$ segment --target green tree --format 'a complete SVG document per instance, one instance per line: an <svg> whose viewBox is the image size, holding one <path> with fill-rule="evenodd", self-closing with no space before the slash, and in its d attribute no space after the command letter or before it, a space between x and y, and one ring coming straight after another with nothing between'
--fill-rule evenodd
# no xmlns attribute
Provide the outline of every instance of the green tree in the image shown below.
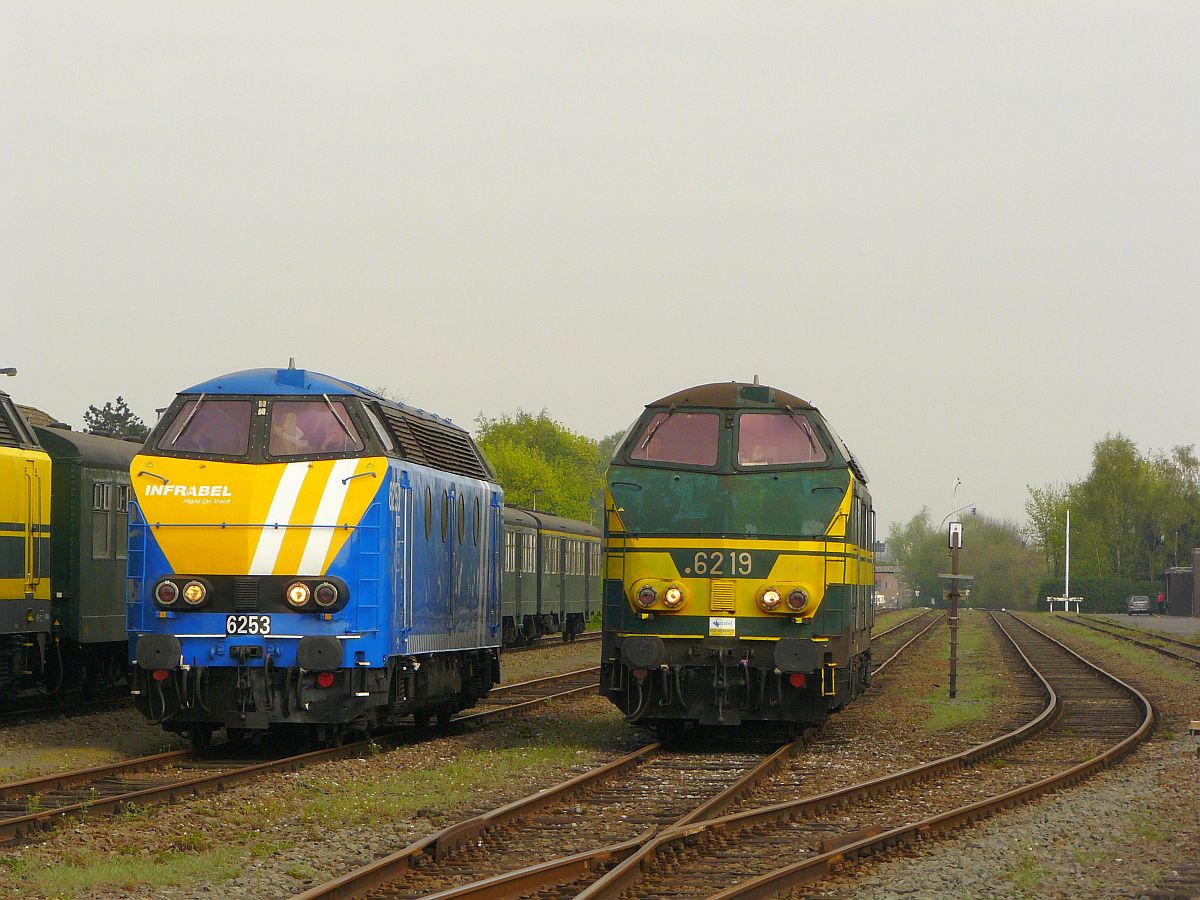
<svg viewBox="0 0 1200 900"><path fill-rule="evenodd" d="M603 498L603 472L607 461L602 463L597 441L573 432L555 420L544 410L535 415L519 410L514 414L496 418L478 417L477 442L497 473L498 478L506 493L506 501L514 505L541 510L557 515L598 523Z"/></svg>
<svg viewBox="0 0 1200 900"><path fill-rule="evenodd" d="M1069 487L1061 485L1053 485L1043 489L1027 486L1029 496L1025 505L1027 520L1025 531L1034 547L1042 553L1047 573L1056 578L1063 575L1065 552L1065 521L1068 505Z"/></svg>
<svg viewBox="0 0 1200 900"><path fill-rule="evenodd" d="M1036 610L1039 591L1044 572L1044 563L1038 549L1030 544L1015 523L984 516L977 516L965 522L963 548L960 554L960 571L973 575L974 579L970 584L967 605L977 607L1000 607Z"/></svg>
<svg viewBox="0 0 1200 900"><path fill-rule="evenodd" d="M1030 486L1026 509L1029 519L1026 532L1045 558L1047 574L1056 579L1064 576L1065 512L1071 510L1071 577L1146 582L1158 578L1166 567L1187 561L1200 538L1200 463L1191 445L1143 456L1132 440L1122 434L1108 435L1093 446L1092 468L1085 479L1069 485L1041 489Z"/></svg>
<svg viewBox="0 0 1200 900"><path fill-rule="evenodd" d="M103 407L89 406L84 415L85 432L119 438L131 438L144 439L150 431L141 418L131 411L123 397L119 395L114 402L106 402Z"/></svg>
<svg viewBox="0 0 1200 900"><path fill-rule="evenodd" d="M971 590L963 605L1034 609L1036 605L1037 593L1045 569L1038 550L1027 542L1015 524L983 516L973 516L965 520L963 549L960 553L960 572L974 576L972 583L959 586ZM901 566L901 576L906 587L920 592L920 598L941 598L949 583L938 576L951 570L945 530L932 524L928 509L923 509L905 524L894 523L889 530L888 548Z"/></svg>
<svg viewBox="0 0 1200 900"><path fill-rule="evenodd" d="M927 603L940 596L941 582L938 576L940 572L948 571L945 540L933 526L928 508L924 508L906 523L893 523L889 529L887 544L889 551L901 568L901 578L905 587L917 593L920 602Z"/></svg>

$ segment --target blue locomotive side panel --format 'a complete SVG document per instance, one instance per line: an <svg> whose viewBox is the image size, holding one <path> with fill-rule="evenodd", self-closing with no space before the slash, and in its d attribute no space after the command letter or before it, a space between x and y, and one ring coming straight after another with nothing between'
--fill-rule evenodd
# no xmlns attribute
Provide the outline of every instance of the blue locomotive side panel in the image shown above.
<svg viewBox="0 0 1200 900"><path fill-rule="evenodd" d="M495 485L424 468L393 465L389 492L390 538L393 559L390 573L391 651L396 654L427 653L499 646L499 518L502 495Z"/></svg>

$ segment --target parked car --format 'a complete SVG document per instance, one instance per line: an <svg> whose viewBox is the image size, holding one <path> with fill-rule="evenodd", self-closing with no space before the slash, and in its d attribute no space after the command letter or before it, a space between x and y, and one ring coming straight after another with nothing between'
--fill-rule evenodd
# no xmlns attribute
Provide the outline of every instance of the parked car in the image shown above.
<svg viewBox="0 0 1200 900"><path fill-rule="evenodd" d="M1150 598L1144 595L1130 596L1127 600L1127 613L1130 615L1142 614L1151 615L1153 610Z"/></svg>

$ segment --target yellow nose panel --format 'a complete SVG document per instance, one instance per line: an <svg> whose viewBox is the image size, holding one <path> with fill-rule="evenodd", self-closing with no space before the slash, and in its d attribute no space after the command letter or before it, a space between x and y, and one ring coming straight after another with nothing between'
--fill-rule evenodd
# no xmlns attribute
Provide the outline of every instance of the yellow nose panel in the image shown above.
<svg viewBox="0 0 1200 900"><path fill-rule="evenodd" d="M387 471L387 459L380 457L269 464L222 463L138 455L131 465L131 479L144 517L174 571L189 574L278 574L323 575L376 495Z"/></svg>

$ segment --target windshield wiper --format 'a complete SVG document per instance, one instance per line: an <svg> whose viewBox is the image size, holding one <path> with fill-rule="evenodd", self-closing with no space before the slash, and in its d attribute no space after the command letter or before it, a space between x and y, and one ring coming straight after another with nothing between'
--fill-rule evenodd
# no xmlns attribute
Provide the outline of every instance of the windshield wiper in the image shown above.
<svg viewBox="0 0 1200 900"><path fill-rule="evenodd" d="M784 404L785 408L794 422L806 436L814 454L820 454L820 449L817 444L813 435L811 429L806 420L801 417L794 411L790 405Z"/></svg>
<svg viewBox="0 0 1200 900"><path fill-rule="evenodd" d="M323 397L328 407L339 423L348 437L354 442L355 437L348 427L330 400L327 394L322 394Z"/></svg>
<svg viewBox="0 0 1200 900"><path fill-rule="evenodd" d="M178 440L186 430L188 426L198 411L201 405L204 401L206 397L206 393L202 393L180 428L176 433L174 437L171 441L171 446L173 448Z"/></svg>
<svg viewBox="0 0 1200 900"><path fill-rule="evenodd" d="M655 423L648 430L646 436L639 446L638 450L645 450L649 443L660 426L673 415L674 405L672 405L665 414L662 419Z"/></svg>

